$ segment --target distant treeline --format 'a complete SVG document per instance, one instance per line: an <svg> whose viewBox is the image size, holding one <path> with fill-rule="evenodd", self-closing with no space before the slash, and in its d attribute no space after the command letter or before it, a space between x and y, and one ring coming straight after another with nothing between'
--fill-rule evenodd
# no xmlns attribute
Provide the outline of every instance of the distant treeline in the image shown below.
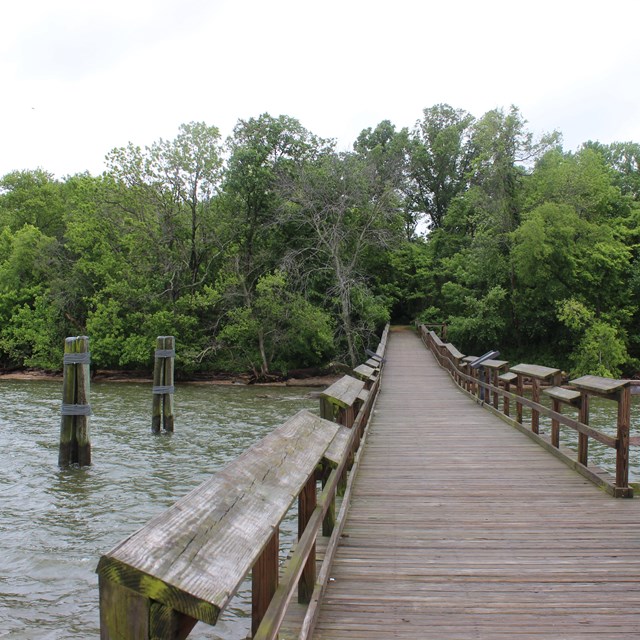
<svg viewBox="0 0 640 640"><path fill-rule="evenodd" d="M159 140L149 147L128 146L110 151L103 176L80 174L57 180L44 169L11 172L0 179L0 367L60 370L65 336L90 335L93 366L102 369L150 369L156 335L175 335L180 371L249 371L257 378L331 362L355 364L385 322L447 322L450 340L465 352L478 354L494 347L513 359L563 367L575 374L627 375L637 370L640 353L639 292L640 144L629 142L606 145L588 141L576 152L563 151L558 132L534 140L517 108L490 111L479 118L445 104L427 108L413 129L398 130L388 120L359 134L351 152L337 152L334 141L316 137L292 117L263 115L238 122L231 136L223 142L217 128L203 123L182 124L174 140Z"/></svg>

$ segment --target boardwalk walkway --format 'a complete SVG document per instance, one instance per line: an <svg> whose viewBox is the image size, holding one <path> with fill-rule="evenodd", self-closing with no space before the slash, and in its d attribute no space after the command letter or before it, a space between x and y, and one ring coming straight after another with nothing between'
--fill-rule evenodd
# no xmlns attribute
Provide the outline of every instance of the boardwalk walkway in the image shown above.
<svg viewBox="0 0 640 640"><path fill-rule="evenodd" d="M449 640L518 639L591 640L640 639L640 499L612 499L510 426L483 409L457 389L412 331L402 331L391 334L382 388L354 487L350 510L314 636L316 640L399 638Z"/></svg>

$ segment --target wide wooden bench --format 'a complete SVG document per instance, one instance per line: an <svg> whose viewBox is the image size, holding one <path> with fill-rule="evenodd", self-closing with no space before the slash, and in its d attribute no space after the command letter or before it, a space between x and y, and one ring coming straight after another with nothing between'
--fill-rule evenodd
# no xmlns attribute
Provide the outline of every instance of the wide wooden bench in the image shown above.
<svg viewBox="0 0 640 640"><path fill-rule="evenodd" d="M531 381L532 393L532 400L536 403L540 403L541 384L544 382L549 385L558 386L561 384L562 376L560 369L538 365L524 364L520 364L510 368L510 371L517 374L517 396L523 396L524 390L524 381L526 377ZM539 411L532 407L531 414L531 430L538 435L539 432ZM517 422L522 424L523 414L522 404L516 401L517 409Z"/></svg>
<svg viewBox="0 0 640 640"><path fill-rule="evenodd" d="M305 411L301 411L202 484L103 556L98 563L102 638L184 638L199 619L213 625L238 589L248 572L253 569L253 630L257 628L278 584L278 527L295 499L299 500L300 531L304 530L316 506L316 469L320 463L338 467L346 454L351 434L349 429ZM298 586L300 599L309 598L315 583L315 546L305 561ZM315 545L315 531L313 537L308 546Z"/></svg>
<svg viewBox="0 0 640 640"><path fill-rule="evenodd" d="M586 425L588 423L589 413L588 395L594 395L617 403L617 433L614 446L616 450L616 487L619 494L632 493L628 487L629 463L630 429L631 380L619 380L591 375L587 375L570 381L570 384L580 392L582 405L581 415ZM586 466L588 458L588 436L594 437L590 434L580 434L579 443L579 461Z"/></svg>
<svg viewBox="0 0 640 640"><path fill-rule="evenodd" d="M488 372L488 380L497 390L499 387L499 379L501 374L507 369L509 362L504 360L488 359L483 362L481 366ZM493 391L493 405L497 410L499 403L499 395L497 391Z"/></svg>
<svg viewBox="0 0 640 640"><path fill-rule="evenodd" d="M498 379L498 383L504 387L505 392L510 393L512 384L517 381L517 374L509 372L499 374ZM508 395L505 395L503 399L503 412L505 416L510 416L510 400Z"/></svg>
<svg viewBox="0 0 640 640"><path fill-rule="evenodd" d="M583 403L581 401L582 396L580 392L573 389L554 386L544 389L543 393L551 398L552 402L552 409L554 412L561 413L562 405L564 404L581 409ZM559 439L560 433L560 423L558 419L552 417L551 424L551 442L554 447L558 448L560 445ZM584 456L580 446L581 439L583 434L579 433L579 437L578 458L581 463ZM588 424L588 417L581 413L579 421L585 424Z"/></svg>

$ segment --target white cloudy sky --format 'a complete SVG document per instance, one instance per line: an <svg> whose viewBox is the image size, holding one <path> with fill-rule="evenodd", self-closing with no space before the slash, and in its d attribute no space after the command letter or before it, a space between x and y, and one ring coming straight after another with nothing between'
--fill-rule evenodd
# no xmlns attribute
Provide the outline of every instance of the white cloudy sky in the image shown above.
<svg viewBox="0 0 640 640"><path fill-rule="evenodd" d="M323 0L108 0L23 0L3 3L0 15L0 176L12 170L41 167L61 177L86 170L98 175L108 150L132 142L143 146L161 138L174 138L181 123L199 120L218 127L226 138L238 119L264 114L294 116L315 134L338 139L340 149L348 149L361 130L389 118L398 128L413 125L425 107L444 102L478 116L495 107L517 105L535 133L557 129L563 132L565 149L574 150L587 139L640 141L640 0L539 0L530 3L517 0Z"/></svg>

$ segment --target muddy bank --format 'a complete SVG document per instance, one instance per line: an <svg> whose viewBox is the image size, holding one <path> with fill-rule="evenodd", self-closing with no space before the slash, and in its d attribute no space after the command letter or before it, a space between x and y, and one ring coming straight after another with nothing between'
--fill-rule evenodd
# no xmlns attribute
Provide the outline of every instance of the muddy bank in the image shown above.
<svg viewBox="0 0 640 640"><path fill-rule="evenodd" d="M234 374L212 374L208 376L202 375L192 378L178 379L176 384L215 385L245 385L307 387L327 387L340 378L341 374L304 375L285 378L275 377L271 380L256 382L252 380L250 376L246 376ZM141 372L133 372L98 370L91 374L92 381L152 383L152 375ZM0 372L0 380L62 380L62 373L53 373L36 370L27 370L23 371L16 371Z"/></svg>

